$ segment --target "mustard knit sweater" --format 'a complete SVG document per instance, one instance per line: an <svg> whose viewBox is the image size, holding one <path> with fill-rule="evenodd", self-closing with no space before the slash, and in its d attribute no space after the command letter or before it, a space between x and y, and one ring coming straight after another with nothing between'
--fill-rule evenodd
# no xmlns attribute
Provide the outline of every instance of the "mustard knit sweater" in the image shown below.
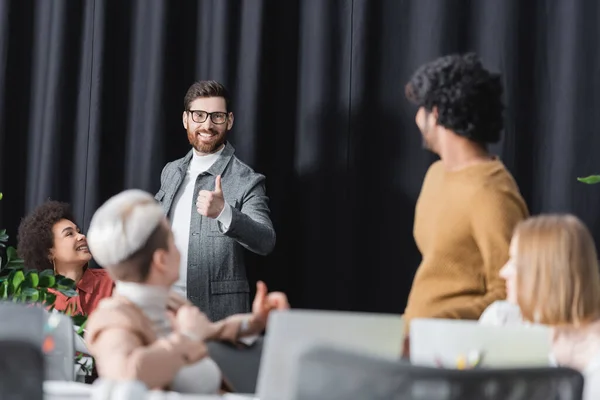
<svg viewBox="0 0 600 400"><path fill-rule="evenodd" d="M416 317L429 318L478 319L488 305L506 297L505 282L499 275L499 271L508 259L510 241L516 224L528 216L528 209L513 178L500 160L495 160L473 165L458 171L447 171L441 161L434 163L427 172L416 207L414 226L414 238L422 256L422 261L415 275L405 314L407 322Z"/></svg>

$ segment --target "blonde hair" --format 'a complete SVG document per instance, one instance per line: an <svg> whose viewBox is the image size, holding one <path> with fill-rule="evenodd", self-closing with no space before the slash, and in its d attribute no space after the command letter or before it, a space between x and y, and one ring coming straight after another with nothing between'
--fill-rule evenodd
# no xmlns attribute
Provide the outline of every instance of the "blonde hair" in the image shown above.
<svg viewBox="0 0 600 400"><path fill-rule="evenodd" d="M515 229L517 275L516 279L517 301L525 320L553 326L579 326L595 320L600 317L600 274L596 248L592 237L588 229L577 217L570 215L543 215L527 219L519 224Z"/></svg>
<svg viewBox="0 0 600 400"><path fill-rule="evenodd" d="M151 194L137 189L130 189L122 192L112 197L103 204L93 215L87 235L87 242L94 259L100 266L107 267L115 266L125 261L142 248L164 219L164 214L162 209Z"/></svg>

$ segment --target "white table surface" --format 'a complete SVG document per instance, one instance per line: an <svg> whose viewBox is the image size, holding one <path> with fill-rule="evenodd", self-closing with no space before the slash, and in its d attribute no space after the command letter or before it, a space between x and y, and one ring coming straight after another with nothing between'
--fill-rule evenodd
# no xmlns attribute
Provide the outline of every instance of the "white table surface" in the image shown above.
<svg viewBox="0 0 600 400"><path fill-rule="evenodd" d="M44 400L87 400L91 398L94 386L92 385L77 382L55 381L44 381ZM236 394L227 394L222 396L216 395L187 395L171 392L151 391L145 400L259 400L252 395Z"/></svg>

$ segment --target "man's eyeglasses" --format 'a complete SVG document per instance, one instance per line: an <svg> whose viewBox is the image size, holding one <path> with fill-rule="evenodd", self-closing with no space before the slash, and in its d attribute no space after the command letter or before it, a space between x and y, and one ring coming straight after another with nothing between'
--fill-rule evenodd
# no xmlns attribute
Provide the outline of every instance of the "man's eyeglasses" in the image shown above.
<svg viewBox="0 0 600 400"><path fill-rule="evenodd" d="M188 110L192 117L192 120L197 123L201 123L205 122L210 115L211 121L215 124L222 124L226 122L228 117L228 112L212 112L210 113L205 111L199 110Z"/></svg>

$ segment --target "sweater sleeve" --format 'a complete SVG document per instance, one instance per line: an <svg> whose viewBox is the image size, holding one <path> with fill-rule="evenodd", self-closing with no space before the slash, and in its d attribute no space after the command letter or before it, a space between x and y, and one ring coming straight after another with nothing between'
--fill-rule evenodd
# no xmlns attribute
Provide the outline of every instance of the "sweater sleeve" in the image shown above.
<svg viewBox="0 0 600 400"><path fill-rule="evenodd" d="M509 247L513 232L517 224L528 216L527 208L519 194L507 189L498 189L485 186L478 191L472 200L471 224L473 237L480 253L486 288L486 293L482 296L475 298L468 304L457 309L450 310L441 318L469 319L474 320L478 319L486 308L495 301L506 299L506 289L504 280L500 277L499 272L509 258Z"/></svg>
<svg viewBox="0 0 600 400"><path fill-rule="evenodd" d="M149 345L143 345L138 336L129 330L120 328L109 328L97 333L93 338L90 348L95 358L96 366L100 375L105 378L118 380L122 379L143 381L150 389L164 388L169 385L182 367L197 362L207 354L205 344L195 342L183 335L177 333L173 333L166 337L157 340Z"/></svg>
<svg viewBox="0 0 600 400"><path fill-rule="evenodd" d="M259 334L266 327L261 322L252 318L252 314L248 313L249 314L236 314L228 317L220 321L213 323L213 328L211 334L207 339L212 340L217 340L228 341L236 343L241 339L245 337L251 337Z"/></svg>

